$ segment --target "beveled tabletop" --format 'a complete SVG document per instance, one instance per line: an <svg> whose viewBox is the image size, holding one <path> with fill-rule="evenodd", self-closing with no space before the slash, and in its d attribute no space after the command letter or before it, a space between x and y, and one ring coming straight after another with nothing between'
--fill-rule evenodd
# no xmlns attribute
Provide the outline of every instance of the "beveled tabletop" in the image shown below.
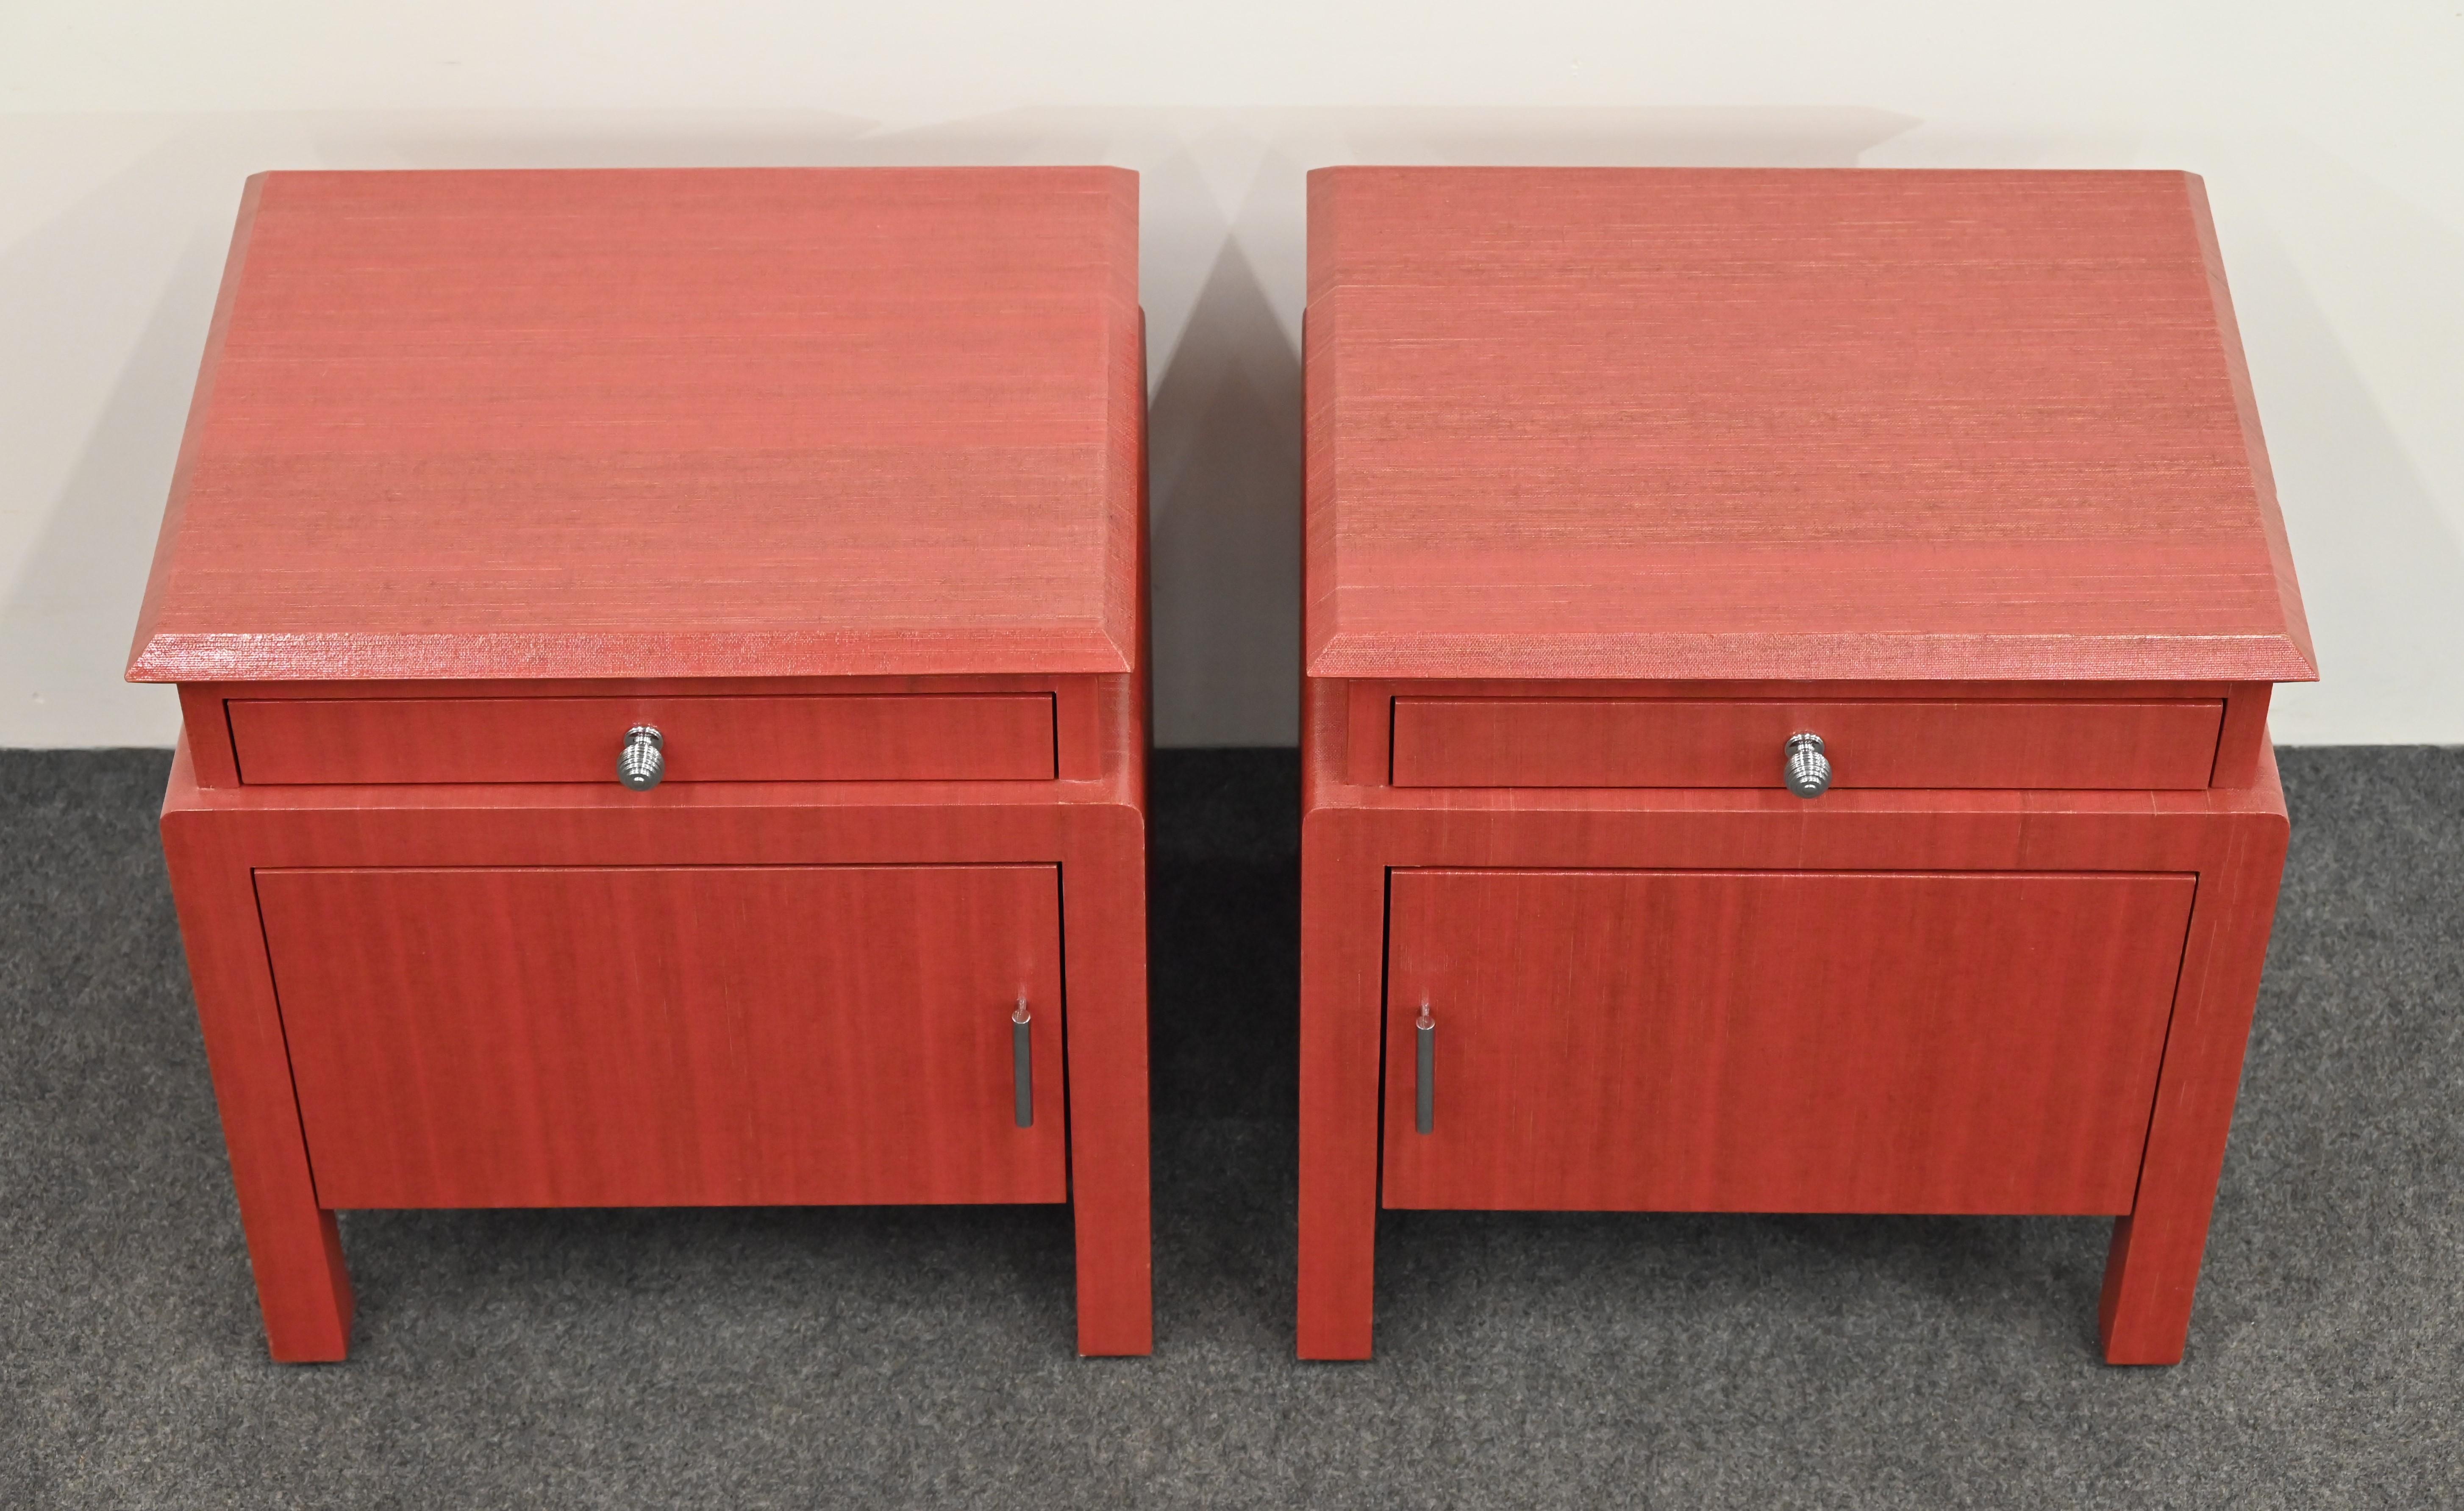
<svg viewBox="0 0 2464 1511"><path fill-rule="evenodd" d="M1343 168L1310 175L1306 657L1317 677L2309 681L2316 668L2201 184L2171 172Z"/></svg>
<svg viewBox="0 0 2464 1511"><path fill-rule="evenodd" d="M275 173L250 180L128 672L134 681L802 675L1124 671L1134 652L1143 400L1134 174L1104 167Z"/></svg>

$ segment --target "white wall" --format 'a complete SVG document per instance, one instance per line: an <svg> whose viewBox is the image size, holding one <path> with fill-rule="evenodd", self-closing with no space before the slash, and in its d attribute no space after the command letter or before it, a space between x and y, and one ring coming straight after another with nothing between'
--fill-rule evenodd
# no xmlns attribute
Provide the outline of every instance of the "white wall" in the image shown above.
<svg viewBox="0 0 2464 1511"><path fill-rule="evenodd" d="M2464 11L2440 5L1882 4L1230 3L971 0L950 6L429 0L417 4L14 1L0 10L0 745L167 744L176 724L170 694L119 680L241 179L264 167L1115 162L1144 173L1144 292L1152 321L1159 736L1169 745L1289 741L1297 659L1298 362L1305 168L1340 162L2189 167L2207 175L2326 680L2279 694L2275 730L2287 742L2464 741Z"/></svg>

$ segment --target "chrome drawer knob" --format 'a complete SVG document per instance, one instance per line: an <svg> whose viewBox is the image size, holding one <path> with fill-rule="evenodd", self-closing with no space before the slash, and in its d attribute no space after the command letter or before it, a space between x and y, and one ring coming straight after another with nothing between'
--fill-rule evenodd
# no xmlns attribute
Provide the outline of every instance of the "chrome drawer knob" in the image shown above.
<svg viewBox="0 0 2464 1511"><path fill-rule="evenodd" d="M1821 796L1832 782L1832 766L1825 753L1824 743L1818 734L1800 732L1790 736L1784 748L1784 775L1787 787L1800 798L1811 799Z"/></svg>
<svg viewBox="0 0 2464 1511"><path fill-rule="evenodd" d="M629 729L617 761L617 776L624 786L634 791L648 791L659 785L664 775L663 741L660 730L644 723Z"/></svg>

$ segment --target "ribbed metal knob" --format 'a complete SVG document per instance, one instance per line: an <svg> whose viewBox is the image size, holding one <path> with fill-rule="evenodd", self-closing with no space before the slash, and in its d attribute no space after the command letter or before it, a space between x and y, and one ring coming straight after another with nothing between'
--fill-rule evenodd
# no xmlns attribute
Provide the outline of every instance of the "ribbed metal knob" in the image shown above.
<svg viewBox="0 0 2464 1511"><path fill-rule="evenodd" d="M660 730L645 723L629 729L617 761L617 774L621 784L633 791L648 791L659 785L664 774L663 740Z"/></svg>
<svg viewBox="0 0 2464 1511"><path fill-rule="evenodd" d="M1789 789L1800 798L1811 799L1821 796L1832 782L1832 768L1825 753L1824 743L1818 734L1801 732L1789 736L1784 748L1784 778Z"/></svg>

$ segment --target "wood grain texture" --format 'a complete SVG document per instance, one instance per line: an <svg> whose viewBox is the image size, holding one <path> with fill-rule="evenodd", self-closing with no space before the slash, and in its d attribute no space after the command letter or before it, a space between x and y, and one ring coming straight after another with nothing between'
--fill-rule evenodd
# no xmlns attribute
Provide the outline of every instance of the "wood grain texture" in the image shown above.
<svg viewBox="0 0 2464 1511"><path fill-rule="evenodd" d="M1133 678L1104 678L1107 742L1101 779L1041 783L700 784L652 805L617 787L199 787L184 746L174 762L164 824L258 1283L277 1358L340 1358L346 1342L347 1286L311 1180L251 873L265 870L581 867L1057 865L1064 912L1071 1193L1080 1233L1080 1348L1087 1353L1136 1353L1151 1347L1145 913L1143 904L1145 742Z"/></svg>
<svg viewBox="0 0 2464 1511"><path fill-rule="evenodd" d="M1390 1208L2122 1214L2130 1212L2195 883L2191 876L1965 873L1462 870L1401 869L1391 875L1382 1200ZM1434 1021L1436 1116L1427 1135L1414 1131L1416 1018Z"/></svg>
<svg viewBox="0 0 2464 1511"><path fill-rule="evenodd" d="M1319 799L1316 789L1332 774L1318 762L1332 724L1316 683L1303 706L1303 817L1299 1053L1297 1353L1304 1360L1356 1360L1371 1357L1379 1156L1380 1004L1387 902L1386 872L1377 843L1386 826L1352 806Z"/></svg>
<svg viewBox="0 0 2464 1511"><path fill-rule="evenodd" d="M1104 773L1106 740L1104 702L1106 685L1121 683L1123 678L1084 675L1054 679L1057 685L1053 696L1055 764L1054 777L1080 780L1100 778Z"/></svg>
<svg viewBox="0 0 2464 1511"><path fill-rule="evenodd" d="M1348 169L1311 174L1307 385L1306 651L1311 675L1353 677L2309 681L2316 671L2198 181L2176 173L1699 169Z"/></svg>
<svg viewBox="0 0 2464 1511"><path fill-rule="evenodd" d="M274 986L267 962L243 835L192 812L179 800L184 790L195 790L185 746L177 754L160 828L239 1210L272 1358L283 1363L334 1362L346 1357L355 1302L334 1216L318 1199L301 1130Z"/></svg>
<svg viewBox="0 0 2464 1511"><path fill-rule="evenodd" d="M2167 1365L2182 1360L2257 996L2289 839L2273 752L2269 749L2253 784L2275 796L2276 810L2237 814L2227 828L2217 865L2204 877L2160 1078L2134 1209L2115 1226L2100 1304L2100 1334L2109 1364Z"/></svg>
<svg viewBox="0 0 2464 1511"><path fill-rule="evenodd" d="M1143 404L1134 174L1103 168L272 173L250 181L129 667L134 681L1128 672L1135 631L1137 456Z"/></svg>
<svg viewBox="0 0 2464 1511"><path fill-rule="evenodd" d="M186 746L195 780L203 787L236 786L240 780L227 708L226 690L208 684L182 685L177 689L181 705L183 736L177 743Z"/></svg>
<svg viewBox="0 0 2464 1511"><path fill-rule="evenodd" d="M1057 1202L1067 1198L1059 877L1050 865L259 869L255 881L319 1201L329 1208ZM1012 1010L1027 1002L1037 1078L1032 1126L1014 1125Z"/></svg>
<svg viewBox="0 0 2464 1511"><path fill-rule="evenodd" d="M1084 678L1099 698L1100 717L1086 721L1090 735L1101 734L1102 770L1111 803L1076 809L1062 832L1070 841L1062 865L1066 981L1073 1025L1069 1040L1071 1191L1078 1284L1078 1348L1082 1355L1147 1355L1154 1344L1148 958L1148 758L1152 721L1152 612L1147 419L1143 402L1137 407L1133 471L1139 482L1134 544L1136 583L1133 668L1128 675ZM1062 777L1072 778L1069 701L1062 701ZM1137 394L1144 393L1144 324L1141 317Z"/></svg>
<svg viewBox="0 0 2464 1511"><path fill-rule="evenodd" d="M234 701L462 700L477 695L507 700L593 699L656 702L683 698L942 698L988 694L1027 694L1050 702L1054 774L1071 780L1102 779L1114 754L1107 721L1114 715L1112 686L1125 678L1093 674L996 675L499 680L482 683L378 680L183 684L180 688L184 730L197 781L204 787L232 786L240 780L228 704ZM606 779L611 767L585 779ZM941 779L973 779L955 773Z"/></svg>
<svg viewBox="0 0 2464 1511"><path fill-rule="evenodd" d="M2273 690L2269 683L2236 685L2228 690L2211 785L2222 787L2246 787L2259 781L2261 771L2272 764L2273 749L2267 723Z"/></svg>
<svg viewBox="0 0 2464 1511"><path fill-rule="evenodd" d="M227 708L240 778L249 783L600 782L613 780L616 759L629 728L647 722L662 731L666 781L965 780L1047 780L1055 776L1054 704L1044 694L694 696L587 698L230 699Z"/></svg>
<svg viewBox="0 0 2464 1511"><path fill-rule="evenodd" d="M2259 504L2258 517L2278 599L2293 640L2309 655L2309 634L2287 534L2263 437L2255 397L2224 268L2224 261L2204 183L2197 174L2184 174L2202 259L2232 389L2235 415L2252 468L2254 489Z"/></svg>
<svg viewBox="0 0 2464 1511"><path fill-rule="evenodd" d="M1568 681L1431 677L1347 680L1329 738L1339 750L1345 779L1356 786L1386 786L1393 778L1394 703L1397 698L1616 701L1772 702L2066 703L2221 703L2225 708L2209 785L2248 785L2267 737L2265 716L2270 685L2217 682L1991 682L1906 680L1796 682L1781 679L1741 681L1603 679Z"/></svg>
<svg viewBox="0 0 2464 1511"><path fill-rule="evenodd" d="M1740 789L1405 789L1349 782L1344 724L1353 689L1340 681L1309 680L1304 701L1299 1350L1303 1358L1365 1358L1371 1353L1378 1185L1387 877L1396 868L2032 872L2191 875L2199 878L2132 1216L2119 1234L2103 1308L2108 1358L2121 1362L2179 1357L2282 856L2284 811L2272 755L2263 749L2248 784L2189 792L1844 791L1810 804L1780 792Z"/></svg>
<svg viewBox="0 0 2464 1511"><path fill-rule="evenodd" d="M1140 811L1121 806L1079 812L1062 876L1068 1012L1067 1071L1070 1178L1079 1297L1078 1347L1083 1355L1144 1355L1152 1352L1154 1336L1145 826Z"/></svg>
<svg viewBox="0 0 2464 1511"><path fill-rule="evenodd" d="M2207 786L2215 762L2222 702L2184 700L2125 703L2037 701L1579 699L1445 699L1404 696L1393 705L1393 781L1399 786L1479 787L1573 786L1781 787L1785 742L1800 730L1822 736L1835 790L1876 788L2189 789Z"/></svg>
<svg viewBox="0 0 2464 1511"><path fill-rule="evenodd" d="M1144 331L1136 301L1136 179L1111 168L260 175L246 191L128 674L181 683L185 728L164 815L260 1293L277 1358L339 1358L347 1345L349 1289L328 1204L338 1202L1057 1199L1076 1208L1082 1351L1141 1353L1152 1346L1143 820L1147 739ZM1008 1015L1022 974L1053 1004L1034 1020L1038 1112L1023 1144L1011 1111ZM669 733L670 780L649 795L617 786L612 741L639 718ZM273 986L275 953L299 1030L297 1080ZM999 997L990 1061L968 1030L983 996ZM1027 876L1032 906L971 888ZM905 997L909 1018L867 1015L865 998Z"/></svg>

